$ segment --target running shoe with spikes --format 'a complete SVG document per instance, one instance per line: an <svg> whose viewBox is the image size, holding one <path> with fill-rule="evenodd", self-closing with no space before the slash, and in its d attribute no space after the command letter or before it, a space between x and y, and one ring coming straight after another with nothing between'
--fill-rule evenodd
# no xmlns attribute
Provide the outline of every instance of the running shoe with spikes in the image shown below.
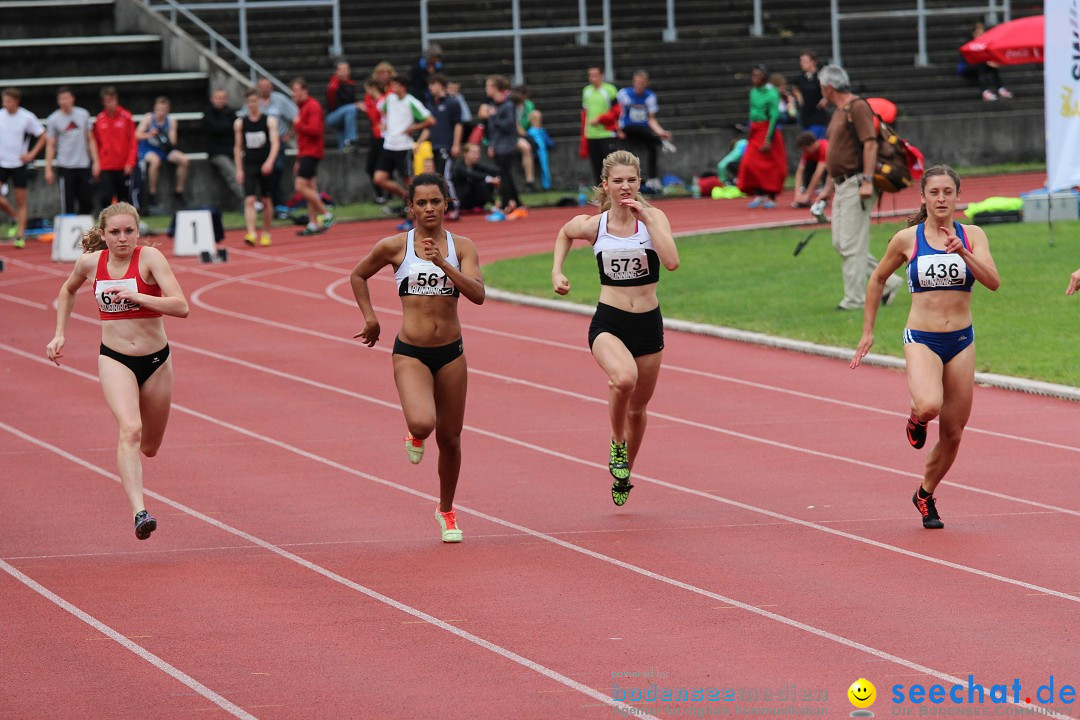
<svg viewBox="0 0 1080 720"><path fill-rule="evenodd" d="M630 474L630 470L628 461L626 442L617 443L613 438L610 445L609 466L609 472L615 480L625 481L629 480Z"/></svg>
<svg viewBox="0 0 1080 720"><path fill-rule="evenodd" d="M415 438L408 433L404 440L404 446L409 459L412 464L419 464L424 456L424 440Z"/></svg>
<svg viewBox="0 0 1080 720"><path fill-rule="evenodd" d="M919 422L913 411L907 422L906 431L908 441L911 446L916 449L921 449L925 444L927 436L927 423Z"/></svg>
<svg viewBox="0 0 1080 720"><path fill-rule="evenodd" d="M271 233L265 231L261 233L259 242L261 246L270 246L272 243Z"/></svg>
<svg viewBox="0 0 1080 720"><path fill-rule="evenodd" d="M244 237L244 241L246 245L253 247L256 245L256 235L253 233L246 233Z"/></svg>
<svg viewBox="0 0 1080 720"><path fill-rule="evenodd" d="M630 490L634 487L628 480L616 480L612 485L611 493L613 502L617 506L623 506L627 501Z"/></svg>
<svg viewBox="0 0 1080 720"><path fill-rule="evenodd" d="M927 529L940 529L944 528L944 524L941 520L936 508L935 498L932 495L925 498L919 497L919 490L918 488L912 498L913 503L919 511L922 516L923 527Z"/></svg>
<svg viewBox="0 0 1080 720"><path fill-rule="evenodd" d="M456 512L452 509L448 512L442 512L437 505L435 513L436 519L441 529L441 538L444 543L454 543L461 542L463 538L463 534L456 521Z"/></svg>
<svg viewBox="0 0 1080 720"><path fill-rule="evenodd" d="M135 534L138 540L143 540L148 539L157 527L157 522L155 518L149 515L146 510L142 510L135 515Z"/></svg>

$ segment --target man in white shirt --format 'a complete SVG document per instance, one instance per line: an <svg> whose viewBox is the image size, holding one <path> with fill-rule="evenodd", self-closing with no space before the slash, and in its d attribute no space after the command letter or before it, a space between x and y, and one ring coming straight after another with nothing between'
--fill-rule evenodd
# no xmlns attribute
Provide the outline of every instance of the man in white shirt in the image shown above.
<svg viewBox="0 0 1080 720"><path fill-rule="evenodd" d="M0 113L0 183L14 189L15 209L5 200L0 200L0 208L17 219L14 232L8 235L14 238L14 248L25 248L24 236L27 220L27 165L38 155L45 143L45 129L32 113L19 107L22 93L17 89L9 87L2 91L3 109ZM36 138L31 149L28 138Z"/></svg>
<svg viewBox="0 0 1080 720"><path fill-rule="evenodd" d="M47 183L53 184L59 176L61 214L70 213L93 214L92 180L100 171L96 145L90 127L90 116L88 111L75 105L75 96L68 87L64 86L57 90L57 110L50 114L45 123L46 135L45 178Z"/></svg>
<svg viewBox="0 0 1080 720"><path fill-rule="evenodd" d="M406 79L396 75L389 81L388 92L377 102L382 119L384 143L373 179L375 184L390 193L402 198L406 195L403 186L392 179L392 173L397 172L403 183L409 180L410 153L414 148L413 134L435 124L435 120L422 102L406 92Z"/></svg>

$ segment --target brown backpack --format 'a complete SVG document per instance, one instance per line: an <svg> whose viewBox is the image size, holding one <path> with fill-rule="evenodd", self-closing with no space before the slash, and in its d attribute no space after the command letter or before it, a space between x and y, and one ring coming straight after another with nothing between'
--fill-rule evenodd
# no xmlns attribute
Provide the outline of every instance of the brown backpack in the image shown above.
<svg viewBox="0 0 1080 720"><path fill-rule="evenodd" d="M921 154L916 150L912 154L910 145L871 108L875 120L877 151L873 176L873 185L880 193L896 193L910 186L914 183L911 165L912 155L918 155L921 159ZM853 120L851 105L856 101L852 101L844 109L847 122L855 142L857 157L857 167L862 167L861 144L858 137ZM862 98L856 98L864 102L868 102Z"/></svg>

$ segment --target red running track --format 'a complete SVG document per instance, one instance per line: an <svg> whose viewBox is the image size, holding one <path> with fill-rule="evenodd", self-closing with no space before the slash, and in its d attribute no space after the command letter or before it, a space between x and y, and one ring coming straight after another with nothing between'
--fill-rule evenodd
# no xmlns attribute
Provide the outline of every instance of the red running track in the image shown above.
<svg viewBox="0 0 1080 720"><path fill-rule="evenodd" d="M902 439L906 390L900 373L868 367L853 374L837 361L671 332L633 496L622 510L609 504L604 379L584 348L588 318L496 303L462 307L471 384L458 510L467 541L444 547L431 516L437 490L433 458L412 467L399 446L403 428L386 347L369 350L350 340L360 321L344 277L385 224L343 226L319 240L281 239L269 250L236 249L224 266L173 261L193 308L188 321L167 320L176 363L176 405L162 454L144 463L160 530L145 544L134 540L114 472L115 430L94 378L98 333L88 296L79 299L63 370L43 359L53 322L52 301L66 268L48 262L45 246L3 253L9 268L0 278L0 370L4 379L0 431L4 502L0 504L0 597L6 633L0 649L0 716L17 718L256 717L596 718L622 714L849 713L846 687L862 676L878 686L877 714L894 714L893 685L1009 684L1021 682L1020 706L988 706L988 714L1021 713L1040 684L1077 685L1080 572L1076 562L1076 404L981 388L957 465L938 494L947 530L924 532L909 501L925 458ZM509 225L461 224L489 259L550 241L556 210ZM652 688L714 688L735 700L611 703ZM395 325L397 299L388 276L372 285L387 331ZM665 204L678 229L702 227L689 212L712 201Z"/></svg>

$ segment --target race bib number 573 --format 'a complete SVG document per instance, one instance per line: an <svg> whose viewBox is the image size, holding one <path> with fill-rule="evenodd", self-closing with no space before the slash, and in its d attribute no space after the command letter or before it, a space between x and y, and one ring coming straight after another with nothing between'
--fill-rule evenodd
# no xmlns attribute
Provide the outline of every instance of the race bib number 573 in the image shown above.
<svg viewBox="0 0 1080 720"><path fill-rule="evenodd" d="M917 268L920 287L929 288L939 287L960 286L965 285L967 278L967 268L965 263L959 255L949 253L945 254L925 255L918 258Z"/></svg>
<svg viewBox="0 0 1080 720"><path fill-rule="evenodd" d="M613 280L631 280L646 276L649 272L647 256L645 250L637 248L621 250L604 250L601 254L602 265L606 276Z"/></svg>

